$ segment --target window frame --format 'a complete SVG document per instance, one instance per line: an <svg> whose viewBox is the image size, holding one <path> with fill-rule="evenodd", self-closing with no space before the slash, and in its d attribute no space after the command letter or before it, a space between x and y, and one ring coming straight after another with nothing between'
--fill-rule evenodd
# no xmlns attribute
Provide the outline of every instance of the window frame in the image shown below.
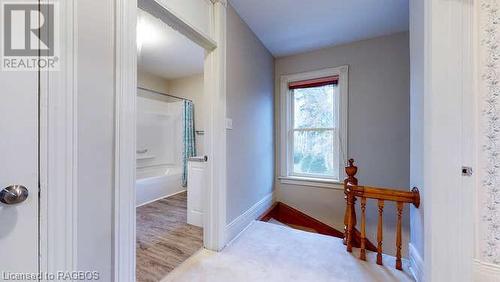
<svg viewBox="0 0 500 282"><path fill-rule="evenodd" d="M348 142L347 138L348 120L348 64L344 66L281 76L280 93L280 104L281 112L280 123L281 127L280 156L280 179L282 183L321 187L326 187L330 188L332 183L342 183L343 177L345 177L344 168L344 159L347 159L348 153ZM338 133L340 137L339 148L339 180L332 177L320 176L313 174L298 174L293 172L293 145L294 147L293 134L295 131L293 122L294 116L293 92L289 88L289 84L295 82L320 78L330 76L338 76L338 102L340 106L337 114L339 120L338 127ZM334 136L337 136L335 132L336 128L334 128Z"/></svg>

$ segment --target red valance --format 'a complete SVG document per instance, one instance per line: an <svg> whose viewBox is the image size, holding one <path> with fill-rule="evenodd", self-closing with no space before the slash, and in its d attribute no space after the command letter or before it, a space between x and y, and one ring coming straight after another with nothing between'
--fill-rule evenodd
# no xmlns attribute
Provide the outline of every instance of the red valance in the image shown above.
<svg viewBox="0 0 500 282"><path fill-rule="evenodd" d="M292 82L288 84L289 89L293 90L294 89L305 88L318 87L335 84L338 84L338 81L339 77L337 76L328 76L330 77L326 77L314 79L299 81Z"/></svg>

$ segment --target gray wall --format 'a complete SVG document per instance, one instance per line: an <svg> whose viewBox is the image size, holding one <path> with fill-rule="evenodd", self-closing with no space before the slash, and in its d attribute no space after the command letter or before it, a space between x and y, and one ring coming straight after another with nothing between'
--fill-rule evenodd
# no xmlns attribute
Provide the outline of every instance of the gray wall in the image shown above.
<svg viewBox="0 0 500 282"><path fill-rule="evenodd" d="M424 152L423 138L424 124L422 121L424 120L424 22L424 1L416 0L410 0L410 44L411 66L411 141L410 157L411 159L410 170L410 181L411 185L419 188L421 197L423 196L424 188L423 158ZM412 245L423 259L424 253L424 212L425 202L422 200L419 209L411 208L411 230L410 241Z"/></svg>
<svg viewBox="0 0 500 282"><path fill-rule="evenodd" d="M279 129L279 94L279 80L282 75L297 73L345 65L349 65L349 105L348 138L348 156L355 159L359 169L358 177L361 184L406 189L410 188L410 110L409 79L410 75L409 54L409 34L405 32L391 35L277 59L275 68L276 98L276 124ZM297 185L283 185L277 179L278 200L285 202L338 229L343 228L343 217L345 205L343 198L343 191L327 188L309 187ZM383 237L387 239L385 247L389 253L394 252L394 243L395 208L388 204L386 210L386 231ZM368 229L372 235L376 225L376 211L374 205L369 206ZM409 213L406 209L404 241L408 242ZM275 172L279 173L279 161ZM279 151L275 160L280 160ZM375 241L373 235L370 240Z"/></svg>
<svg viewBox="0 0 500 282"><path fill-rule="evenodd" d="M227 131L227 224L232 221L267 195L272 192L274 175L273 110L273 78L274 58L237 14L229 4L227 14L227 117L233 119L233 129Z"/></svg>
<svg viewBox="0 0 500 282"><path fill-rule="evenodd" d="M114 1L108 0L94 0L90 1L79 1L78 6L77 72L78 76L77 86L78 96L77 100L78 140L78 169L77 174L78 196L78 225L77 229L78 243L77 261L79 270L94 270L100 273L101 281L111 281L112 253L112 196L114 181L114 44L113 16Z"/></svg>

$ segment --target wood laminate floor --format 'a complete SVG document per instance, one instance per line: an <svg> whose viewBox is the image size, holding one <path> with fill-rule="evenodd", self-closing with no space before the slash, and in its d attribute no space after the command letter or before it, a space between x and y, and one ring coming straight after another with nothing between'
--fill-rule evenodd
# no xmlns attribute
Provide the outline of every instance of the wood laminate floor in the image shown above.
<svg viewBox="0 0 500 282"><path fill-rule="evenodd" d="M203 247L203 233L201 228L187 224L187 193L185 192L137 208L137 266L136 273L138 282L148 282L159 281L175 268Z"/></svg>

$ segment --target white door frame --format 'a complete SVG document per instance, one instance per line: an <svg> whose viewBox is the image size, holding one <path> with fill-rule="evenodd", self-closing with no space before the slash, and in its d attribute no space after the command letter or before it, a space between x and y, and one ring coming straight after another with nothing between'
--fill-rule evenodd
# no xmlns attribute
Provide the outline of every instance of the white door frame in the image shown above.
<svg viewBox="0 0 500 282"><path fill-rule="evenodd" d="M425 23L424 34L425 45L424 80L424 173L423 195L424 211L424 277L416 277L420 281L472 281L473 248L474 244L474 190L478 188L475 184L475 178L461 175L461 166L471 166L478 170L474 154L474 119L475 105L474 69L475 59L473 39L476 33L474 21L478 1L472 0L449 1L445 0L424 0Z"/></svg>
<svg viewBox="0 0 500 282"><path fill-rule="evenodd" d="M59 271L72 271L77 269L77 158L78 154L77 147L77 80L76 41L78 37L76 12L77 8L77 1L40 0L41 4L57 3L58 8L59 32L55 43L59 42L60 51L59 56L59 71L40 71L40 140L40 168L40 215L40 231L40 252L39 256L40 264L39 272L55 274Z"/></svg>
<svg viewBox="0 0 500 282"><path fill-rule="evenodd" d="M115 147L115 180L113 241L114 271L114 281L135 281L135 243L136 239L135 188L136 161L135 157L136 143L136 98L137 76L136 22L137 0L116 0L115 44L116 48L116 78ZM207 154L209 158L208 169L209 180L205 198L204 235L204 246L209 249L219 251L225 246L224 235L226 216L226 132L225 128L226 104L226 85L225 81L226 73L225 55L226 21L226 8L227 4L225 0L211 0L213 5L211 13L210 33L208 37L191 25L184 21L168 8L163 6L166 13L160 18L170 24L176 26L178 30L206 49L211 43L215 45L212 51L207 51L205 62L205 94L208 98L206 107L210 109L207 130ZM160 5L153 0L140 0L146 5Z"/></svg>

